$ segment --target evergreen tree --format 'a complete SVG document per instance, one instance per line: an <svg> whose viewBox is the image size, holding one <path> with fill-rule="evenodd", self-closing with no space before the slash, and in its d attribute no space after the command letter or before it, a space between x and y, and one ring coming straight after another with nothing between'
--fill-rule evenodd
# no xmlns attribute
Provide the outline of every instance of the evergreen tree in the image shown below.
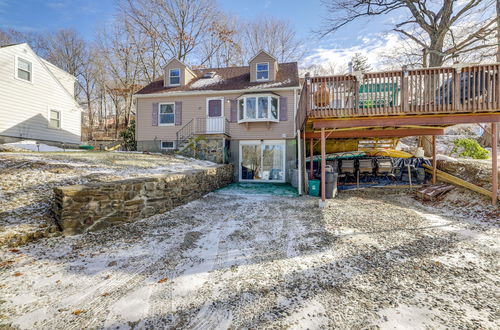
<svg viewBox="0 0 500 330"><path fill-rule="evenodd" d="M371 70L371 66L368 62L368 58L360 53L355 53L353 57L351 59L353 71L357 71L366 72Z"/></svg>

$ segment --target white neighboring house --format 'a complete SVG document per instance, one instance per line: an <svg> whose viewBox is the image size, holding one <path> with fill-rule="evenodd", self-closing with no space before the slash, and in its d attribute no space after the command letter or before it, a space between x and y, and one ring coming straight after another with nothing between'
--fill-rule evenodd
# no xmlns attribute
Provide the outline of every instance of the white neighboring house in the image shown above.
<svg viewBox="0 0 500 330"><path fill-rule="evenodd" d="M39 57L26 42L21 44L0 46L0 143L11 142L21 139L35 140L43 142L79 144L81 135L81 108L74 98L76 78L68 73Z"/></svg>

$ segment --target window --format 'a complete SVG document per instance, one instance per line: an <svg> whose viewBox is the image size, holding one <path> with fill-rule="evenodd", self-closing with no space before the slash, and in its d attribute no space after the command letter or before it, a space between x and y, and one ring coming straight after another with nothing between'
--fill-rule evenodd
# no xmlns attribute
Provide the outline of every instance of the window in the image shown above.
<svg viewBox="0 0 500 330"><path fill-rule="evenodd" d="M261 95L249 96L244 96L238 99L238 106L239 122L262 121L279 121L278 112L278 103L279 101L277 96L266 94Z"/></svg>
<svg viewBox="0 0 500 330"><path fill-rule="evenodd" d="M32 63L28 61L18 57L17 58L16 78L31 82L32 80Z"/></svg>
<svg viewBox="0 0 500 330"><path fill-rule="evenodd" d="M256 66L256 80L269 80L269 63L257 63Z"/></svg>
<svg viewBox="0 0 500 330"><path fill-rule="evenodd" d="M161 149L173 149L174 147L174 142L172 141L161 141Z"/></svg>
<svg viewBox="0 0 500 330"><path fill-rule="evenodd" d="M49 127L51 128L60 129L61 127L61 112L56 110L50 109L49 112Z"/></svg>
<svg viewBox="0 0 500 330"><path fill-rule="evenodd" d="M175 123L175 103L162 103L164 104L159 104L159 125L174 125Z"/></svg>
<svg viewBox="0 0 500 330"><path fill-rule="evenodd" d="M169 72L169 84L172 85L180 85L180 69L171 69Z"/></svg>

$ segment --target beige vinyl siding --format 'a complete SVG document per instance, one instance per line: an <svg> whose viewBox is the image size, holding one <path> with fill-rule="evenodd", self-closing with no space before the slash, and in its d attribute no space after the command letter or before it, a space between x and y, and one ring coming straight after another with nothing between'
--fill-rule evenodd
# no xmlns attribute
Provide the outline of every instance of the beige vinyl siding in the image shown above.
<svg viewBox="0 0 500 330"><path fill-rule="evenodd" d="M0 135L14 137L72 143L79 143L81 132L81 112L72 97L50 72L46 66L42 64L26 43L14 46L0 48ZM23 81L15 78L16 68L16 54L32 63L32 82ZM62 129L53 129L48 127L50 108L61 112Z"/></svg>
<svg viewBox="0 0 500 330"><path fill-rule="evenodd" d="M270 56L264 52L260 52L255 58L254 57L250 63L249 61L250 69L250 78L252 82L258 81L256 79L256 65L259 63L269 63L269 81L274 81L276 78L276 74L278 70L278 65L276 61Z"/></svg>
<svg viewBox="0 0 500 330"><path fill-rule="evenodd" d="M194 118L206 118L206 98L224 97L224 115L230 122L230 100L235 99L242 95L241 93L220 93L222 94L196 95L169 97L163 97L141 98L137 99L137 141L159 140L172 141L176 139L176 132ZM231 139L243 140L247 139L288 139L294 137L294 116L296 103L294 100L294 90L276 92L281 97L287 97L287 106L288 120L284 121L267 123L260 122L248 123L248 129L246 123L230 123L230 133ZM152 115L153 103L174 102L178 102L182 102L182 125L178 126L152 126Z"/></svg>
<svg viewBox="0 0 500 330"><path fill-rule="evenodd" d="M180 86L183 86L189 83L195 77L192 72L188 69L186 65L176 59L172 59L167 65L164 70L164 86L169 86L170 80L170 70L173 69L179 69L180 71Z"/></svg>

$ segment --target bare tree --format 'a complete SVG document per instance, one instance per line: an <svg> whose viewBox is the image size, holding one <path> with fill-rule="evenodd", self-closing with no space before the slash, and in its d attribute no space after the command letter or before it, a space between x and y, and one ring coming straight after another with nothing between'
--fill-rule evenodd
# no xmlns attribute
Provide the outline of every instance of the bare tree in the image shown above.
<svg viewBox="0 0 500 330"><path fill-rule="evenodd" d="M238 22L233 18L222 12L219 12L211 24L209 31L210 32L203 41L201 45L200 62L200 66L217 67L225 67L239 65L243 64L241 44L241 35L238 26Z"/></svg>
<svg viewBox="0 0 500 330"><path fill-rule="evenodd" d="M130 18L134 25L149 35L154 38L154 42L159 50L164 62L170 58L174 57L182 61L186 61L187 57L196 50L198 46L210 32L215 12L215 3L211 0L200 0L196 1L188 0L124 0L121 4L122 11Z"/></svg>
<svg viewBox="0 0 500 330"><path fill-rule="evenodd" d="M306 50L302 47L303 43L298 37L292 25L287 21L277 19L274 17L263 17L253 21L248 22L243 29L243 46L244 52L247 56L246 60L256 54L263 49L267 51L278 59L279 62L298 61L304 56Z"/></svg>
<svg viewBox="0 0 500 330"><path fill-rule="evenodd" d="M344 26L359 19L388 14L397 12L406 14L406 18L402 19L394 25L393 30L411 40L422 49L425 49L429 57L428 66L442 66L444 62L455 56L471 53L482 49L496 47L496 42L492 37L497 32L496 23L497 19L492 9L496 0L470 0L466 1L446 0L441 2L431 1L397 0L323 0L325 5L332 16L320 33L324 36L337 31ZM459 33L460 29L466 29L468 33Z"/></svg>
<svg viewBox="0 0 500 330"><path fill-rule="evenodd" d="M322 76L337 75L341 75L347 73L347 65L339 65L338 63L331 61L326 62L312 64L300 69L300 75L303 76L307 73L309 73L313 76Z"/></svg>
<svg viewBox="0 0 500 330"><path fill-rule="evenodd" d="M61 29L52 34L47 36L48 51L45 57L48 61L75 76L79 76L84 59L83 59L86 48L86 42L78 34L75 29Z"/></svg>
<svg viewBox="0 0 500 330"><path fill-rule="evenodd" d="M124 126L128 125L133 108L133 103L132 96L140 87L140 77L141 71L140 60L141 52L144 47L142 41L136 33L130 21L125 16L121 19L116 20L111 29L105 30L99 35L98 44L100 56L102 57L106 71L106 90L114 106L114 112L115 118L114 122L116 135L117 137L121 121Z"/></svg>

